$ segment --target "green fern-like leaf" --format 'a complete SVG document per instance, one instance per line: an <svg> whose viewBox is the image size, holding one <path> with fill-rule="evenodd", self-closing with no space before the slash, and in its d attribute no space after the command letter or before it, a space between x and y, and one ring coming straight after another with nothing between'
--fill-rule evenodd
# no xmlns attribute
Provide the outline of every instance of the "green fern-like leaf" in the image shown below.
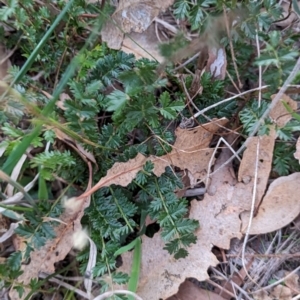
<svg viewBox="0 0 300 300"><path fill-rule="evenodd" d="M261 106L259 108L258 103L259 102L253 101L251 105L243 109L240 113L240 118L243 124L245 132L249 134L250 133L252 132L256 124L256 123L261 117L267 108L268 107L268 103L264 101L261 102Z"/></svg>

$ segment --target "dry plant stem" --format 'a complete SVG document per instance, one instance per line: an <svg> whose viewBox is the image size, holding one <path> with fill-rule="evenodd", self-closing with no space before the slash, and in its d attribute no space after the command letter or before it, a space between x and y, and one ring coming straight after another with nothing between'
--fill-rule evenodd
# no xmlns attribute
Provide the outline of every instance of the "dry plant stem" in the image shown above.
<svg viewBox="0 0 300 300"><path fill-rule="evenodd" d="M249 297L247 293L239 286L234 282L227 278L226 277L225 275L216 269L217 268L212 267L212 270L217 274L226 280L227 280L238 290L246 297L246 299L250 300L254 300L253 299Z"/></svg>
<svg viewBox="0 0 300 300"><path fill-rule="evenodd" d="M22 37L17 41L17 42L14 48L9 52L7 56L3 58L0 62L0 66L8 59L12 56L17 49L18 49L20 41L21 41Z"/></svg>
<svg viewBox="0 0 300 300"><path fill-rule="evenodd" d="M253 130L249 137L254 136L257 132L259 128L259 127L265 119L269 114L270 112L276 105L280 100L283 95L287 89L289 85L293 80L299 71L300 69L300 58L299 58L296 63L292 71L289 76L286 80L284 84L276 95L272 102L266 110L265 112L259 120Z"/></svg>
<svg viewBox="0 0 300 300"><path fill-rule="evenodd" d="M201 51L199 52L198 52L193 56L187 60L183 63L172 70L173 72L178 70L185 66L191 62L195 59L200 55Z"/></svg>
<svg viewBox="0 0 300 300"><path fill-rule="evenodd" d="M160 19L156 17L155 17L153 21L154 21L159 24L163 25L166 29L170 30L172 33L177 34L178 32L177 28L175 26L171 25L165 21ZM192 40L190 38L186 37L188 40Z"/></svg>
<svg viewBox="0 0 300 300"><path fill-rule="evenodd" d="M191 98L187 90L184 80L181 78L182 86L183 84L184 91L189 101L189 103L191 103L196 110L199 111L198 107L194 104L193 99L197 94L196 92L196 95L192 98Z"/></svg>
<svg viewBox="0 0 300 300"><path fill-rule="evenodd" d="M223 5L224 17L226 29L229 41L230 48L232 59L232 60L236 74L240 90L243 86L240 80L240 78L238 70L236 63L236 60L233 47L232 40L230 34L229 26L228 21L227 15L226 13L226 9L225 5Z"/></svg>
<svg viewBox="0 0 300 300"><path fill-rule="evenodd" d="M116 290L114 291L106 292L94 298L93 300L103 300L113 296L117 294L123 295L127 295L132 296L137 300L144 300L136 294L132 292L124 290Z"/></svg>
<svg viewBox="0 0 300 300"><path fill-rule="evenodd" d="M206 189L208 188L209 178L211 174L210 175L210 170L212 166L213 159L215 156L216 152L219 148L219 146L221 142L225 143L225 144L231 151L238 160L241 161L241 159L236 153L229 143L222 137L221 136L216 145L214 151L215 152L213 152L210 160L209 163L207 170L208 173L206 179L205 185Z"/></svg>
<svg viewBox="0 0 300 300"><path fill-rule="evenodd" d="M257 142L256 149L255 168L254 181L252 197L251 204L250 214L249 221L242 248L242 261L243 267L246 273L250 280L256 284L257 284L255 280L250 276L246 267L245 261L245 257L246 247L248 240L252 223L254 214L255 207L255 203L257 187L258 167L259 148L260 146L260 137L258 137Z"/></svg>
<svg viewBox="0 0 300 300"><path fill-rule="evenodd" d="M257 29L256 31L256 38L257 54L258 58L260 58L260 48L258 36ZM263 86L262 85L262 66L259 66L259 87ZM261 102L261 89L259 90L258 99L258 105L260 108Z"/></svg>
<svg viewBox="0 0 300 300"><path fill-rule="evenodd" d="M259 280L259 278L266 268L266 264L265 261L261 260L253 272L254 274L253 273L254 280L255 282ZM272 240L272 241L268 247L267 251L264 253L268 255L272 250L276 240L277 239L279 235L278 230ZM246 286L250 288L250 285L249 284ZM253 281L252 282L253 284Z"/></svg>
<svg viewBox="0 0 300 300"><path fill-rule="evenodd" d="M260 146L260 137L258 137L257 140L256 154L255 161L255 167L254 182L252 198L250 214L249 220L242 248L242 264L245 271L250 280L256 283L256 282L250 275L247 270L245 262L245 255L246 247L249 236L250 231L253 219L255 207L255 203L257 192L258 167L259 156ZM259 88L258 107L260 107L261 103L261 97L262 75L262 69L260 66L259 71ZM256 33L256 41L257 47L258 57L260 57L260 50L258 36L257 31Z"/></svg>
<svg viewBox="0 0 300 300"><path fill-rule="evenodd" d="M300 256L300 252L292 254L279 253L281 254L279 254L245 254L245 257L254 258L282 258L286 259L295 258L299 258ZM226 254L226 257L231 258L237 258L241 255L237 254Z"/></svg>
<svg viewBox="0 0 300 300"><path fill-rule="evenodd" d="M241 91L240 90L235 83L232 77L226 69L226 74L235 88L238 92L240 95Z"/></svg>
<svg viewBox="0 0 300 300"><path fill-rule="evenodd" d="M158 30L157 21L155 24L155 30L156 36L159 42L162 43L162 39L161 41Z"/></svg>
<svg viewBox="0 0 300 300"><path fill-rule="evenodd" d="M59 75L61 67L65 57L68 48L66 47L63 53L59 63L57 72L56 73L54 85L54 89L57 86L58 80Z"/></svg>
<svg viewBox="0 0 300 300"><path fill-rule="evenodd" d="M77 294L87 299L90 299L87 293L84 292L67 283L64 282L56 278L50 278L49 281L60 285L71 291L73 291ZM39 277L43 278L43 279L47 277L48 275L44 273L40 273L42 274L39 274Z"/></svg>
<svg viewBox="0 0 300 300"><path fill-rule="evenodd" d="M220 285L216 283L210 279L208 279L205 281L213 286L218 287L216 288L220 289L219 295L222 292L227 294L228 295L232 297L236 297L235 296L234 294L230 292L226 289Z"/></svg>
<svg viewBox="0 0 300 300"><path fill-rule="evenodd" d="M262 90L267 88L269 86L267 85L260 87L249 90L231 97L223 100L210 106L209 106L198 112L193 116L189 119L196 118L204 113L209 110L218 106L222 104L230 101L234 99L238 98L242 96L253 92L256 91Z"/></svg>
<svg viewBox="0 0 300 300"><path fill-rule="evenodd" d="M298 267L291 272L286 276L279 280L269 285L257 290L251 293L254 294L255 294L264 290L267 290L287 280L287 278L288 278L292 275L298 272L299 270L300 272L300 266Z"/></svg>

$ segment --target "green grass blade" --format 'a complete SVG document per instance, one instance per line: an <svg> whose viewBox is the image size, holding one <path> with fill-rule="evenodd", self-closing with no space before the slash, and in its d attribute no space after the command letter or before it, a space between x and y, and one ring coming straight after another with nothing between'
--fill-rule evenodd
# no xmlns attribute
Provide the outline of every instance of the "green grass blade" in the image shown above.
<svg viewBox="0 0 300 300"><path fill-rule="evenodd" d="M131 250L132 249L136 246L137 240L140 238L137 238L127 245L120 248L114 253L115 258L116 257L126 252Z"/></svg>
<svg viewBox="0 0 300 300"><path fill-rule="evenodd" d="M134 250L132 267L130 277L128 284L128 290L135 293L137 289L138 285L140 272L141 260L142 252L141 243L141 239L139 236L136 240L136 244ZM134 298L130 296L127 298L130 300L134 300Z"/></svg>
<svg viewBox="0 0 300 300"><path fill-rule="evenodd" d="M46 33L27 60L26 62L12 82L10 86L11 88L15 84L19 82L26 73L34 61L38 54L49 38L56 27L65 15L75 0L70 0L59 14L56 19ZM24 137L21 143L18 147L14 149L2 168L2 171L7 174L11 173L14 167L21 157L23 155L33 139L38 136L41 130L42 126L37 126L28 136ZM5 97L8 91L7 89L6 92L2 95L1 99ZM54 106L49 104L51 103L48 103L49 107L47 111L48 113L50 108Z"/></svg>
<svg viewBox="0 0 300 300"><path fill-rule="evenodd" d="M33 139L37 136L38 136L41 130L42 126L41 125L36 127L35 127L31 133L23 138L21 143L13 150L5 162L2 168L2 171L7 174L10 174L17 163L21 157L26 151Z"/></svg>
<svg viewBox="0 0 300 300"><path fill-rule="evenodd" d="M41 200L48 200L49 198L47 184L44 178L40 175L39 177L38 194L38 199Z"/></svg>
<svg viewBox="0 0 300 300"><path fill-rule="evenodd" d="M57 17L39 43L29 57L17 75L13 80L10 86L12 87L15 84L19 82L29 69L36 58L38 54L49 38L56 27L63 18L67 12L70 8L74 1L75 0L69 0L64 8Z"/></svg>
<svg viewBox="0 0 300 300"><path fill-rule="evenodd" d="M42 112L42 115L46 116L50 114L53 110L55 106L56 101L66 85L68 81L73 75L79 63L79 57L81 53L87 46L91 44L97 35L98 30L93 30L86 42L84 47L81 50L77 56L73 58L66 71L62 76L58 86L55 90L52 98L45 107ZM32 131L32 132L23 138L21 143L14 149L6 161L1 170L7 174L11 173L14 167L29 146L33 139L37 137L40 133L43 125L37 125ZM57 18L60 21L69 8L73 0L71 0ZM29 64L24 68L26 63L19 73L24 69L22 77L27 69L31 66ZM52 32L54 28L52 25L48 31L52 30ZM49 37L51 35L47 32L45 36ZM52 23L57 25L59 21L57 22ZM33 63L32 54L30 57ZM17 76L20 80L21 77ZM34 51L33 53L39 53ZM43 37L44 42L46 41Z"/></svg>

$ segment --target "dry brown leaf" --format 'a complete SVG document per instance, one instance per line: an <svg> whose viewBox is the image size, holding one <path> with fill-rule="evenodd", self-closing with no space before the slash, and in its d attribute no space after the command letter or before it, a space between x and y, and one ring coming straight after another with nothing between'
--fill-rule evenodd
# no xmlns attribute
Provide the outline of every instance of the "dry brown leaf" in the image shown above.
<svg viewBox="0 0 300 300"><path fill-rule="evenodd" d="M250 234L263 234L277 230L291 223L300 213L300 207L299 194L295 191L299 191L300 181L300 172L281 177L272 182L259 208L258 213L252 221L252 225L250 230ZM243 229L241 230L245 233L245 229L249 221L249 213L242 214Z"/></svg>
<svg viewBox="0 0 300 300"><path fill-rule="evenodd" d="M292 99L288 96L284 94L283 94L281 98L281 99L272 110L269 115L272 120L280 127L282 127L291 119L291 115L288 113L286 109L282 103L282 101L286 102L291 108L292 109L295 111L297 110L297 102ZM275 95L272 95L271 97L272 101L276 96L276 93Z"/></svg>
<svg viewBox="0 0 300 300"><path fill-rule="evenodd" d="M291 288L281 285L276 285L278 286L274 287L270 293L274 300L291 300L293 295L293 292L289 289Z"/></svg>
<svg viewBox="0 0 300 300"><path fill-rule="evenodd" d="M188 277L192 277L201 280L205 280L209 278L207 272L208 266L216 266L219 262L211 252L211 246L208 240L207 242L202 241L196 245L193 245L188 249L189 253L188 259L183 259L175 260L166 250L162 249L165 245L158 232L152 239L145 236L142 237L142 262L140 272L140 278L137 293L143 299L151 300L164 299L178 292L179 285ZM118 269L120 271L130 273L132 262L132 252L128 252L122 255L122 259L123 263L122 267Z"/></svg>
<svg viewBox="0 0 300 300"><path fill-rule="evenodd" d="M275 130L271 130L269 135L248 138L246 142L247 147L243 155L243 159L240 165L238 175L238 180L246 185L250 185L253 186L255 170L256 154L257 144L259 140L259 154L258 159L259 169L257 181L258 183L257 187L256 200L256 204L259 204L265 191L272 165L273 154L273 150L275 142L276 136Z"/></svg>
<svg viewBox="0 0 300 300"><path fill-rule="evenodd" d="M293 11L290 12L290 8L289 10L290 5L290 1L281 1L281 6L283 10L283 14L282 19L281 17L279 21L274 22L274 26L275 25L278 27L283 29L289 27L298 19L297 14ZM300 1L297 1L299 7L300 4Z"/></svg>
<svg viewBox="0 0 300 300"><path fill-rule="evenodd" d="M108 21L102 30L101 34L103 41L107 42L108 47L114 49L119 50L122 44L124 36L124 32L127 33L133 32L144 33L145 38L145 32L152 23L154 18L158 16L161 11L165 11L169 6L173 4L174 0L168 0L164 1L156 0L121 0L117 9L112 16L112 20ZM134 49L134 53L138 52L127 39L126 41L126 45L123 45L127 48ZM139 35L139 40L143 39L143 37ZM145 45L151 45L146 43Z"/></svg>
<svg viewBox="0 0 300 300"><path fill-rule="evenodd" d="M296 295L294 294L300 295L300 288L299 279L299 275L295 273L291 275L290 276L290 272L286 271L283 273L285 273L284 277L288 276L285 280L284 282L286 286L290 288L294 295Z"/></svg>
<svg viewBox="0 0 300 300"><path fill-rule="evenodd" d="M285 278L284 283L284 285L288 287L292 291L293 295L300 295L300 291L299 276L297 273L291 274L290 273L290 272L285 270L281 270L277 272L276 275L281 278Z"/></svg>
<svg viewBox="0 0 300 300"><path fill-rule="evenodd" d="M255 293L253 296L255 300L273 300L273 298L271 298L265 290L260 291L259 293Z"/></svg>
<svg viewBox="0 0 300 300"><path fill-rule="evenodd" d="M296 145L296 153L295 151L294 156L298 161L299 159L299 164L300 162L300 137L298 137Z"/></svg>
<svg viewBox="0 0 300 300"><path fill-rule="evenodd" d="M114 14L114 16L118 15L121 16L121 25L123 30L127 33L132 32L130 31L137 32L144 32L151 24L153 20L161 11L165 11L167 8L173 4L174 0L167 0L163 1L159 0L121 0L117 9Z"/></svg>
<svg viewBox="0 0 300 300"><path fill-rule="evenodd" d="M177 294L172 296L166 300L224 300L224 298L213 292L206 290L203 289L197 286L191 282L187 280L185 280L180 286Z"/></svg>
<svg viewBox="0 0 300 300"><path fill-rule="evenodd" d="M159 41L155 32L155 25L152 23L146 31L142 33L130 33L129 35L125 36L122 45L121 50L127 53L131 53L135 55L136 59L145 58L151 60L155 59L161 63L165 59L161 55L158 48Z"/></svg>
<svg viewBox="0 0 300 300"><path fill-rule="evenodd" d="M235 177L234 172L232 165L233 164L227 164L227 165L223 167L224 171L215 173L212 177L209 185L207 189L207 193L211 196L215 194L219 187L223 185L224 184L234 185L238 182L237 181ZM224 164L233 154L229 148L223 148L221 154L214 164L214 169L216 170ZM226 141L230 144L232 145L236 138L236 135L232 134L231 134L227 136Z"/></svg>
<svg viewBox="0 0 300 300"><path fill-rule="evenodd" d="M215 149L209 148L210 142L214 134L219 128L220 125L224 126L227 122L227 119L223 118L191 129L182 129L178 127L175 132L176 137L176 141L171 152L161 157L156 157L152 156L148 158L139 153L134 159L132 159L125 163L115 163L113 167L108 171L106 176L101 179L89 192L82 195L78 198L86 197L95 192L100 188L114 184L123 186L127 186L136 176L138 172L142 169L146 161L151 161L154 165L153 173L157 176L161 176L165 172L165 168L172 165L180 168L181 169L187 169L196 180L200 180L206 178L208 164Z"/></svg>
<svg viewBox="0 0 300 300"><path fill-rule="evenodd" d="M102 40L106 42L108 47L112 49L119 50L121 47L123 41L124 35L124 33L120 30L118 26L119 26L118 22L115 20L112 19L107 21L102 30L101 33Z"/></svg>

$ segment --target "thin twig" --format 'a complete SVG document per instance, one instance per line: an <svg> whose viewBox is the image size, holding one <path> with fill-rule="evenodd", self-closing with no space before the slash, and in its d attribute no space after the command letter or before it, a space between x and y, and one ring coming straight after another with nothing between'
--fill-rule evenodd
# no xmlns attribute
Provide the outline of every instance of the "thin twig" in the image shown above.
<svg viewBox="0 0 300 300"><path fill-rule="evenodd" d="M201 115L207 111L220 105L242 96L253 92L256 91L262 90L267 88L268 87L270 86L266 85L264 86L252 89L236 95L223 100L210 106L209 106L198 112L193 116L190 119L196 118Z"/></svg>
<svg viewBox="0 0 300 300"><path fill-rule="evenodd" d="M238 92L239 93L241 93L240 89L238 87L235 83L232 77L228 71L226 69L226 74L229 78L231 82L235 88Z"/></svg>
<svg viewBox="0 0 300 300"><path fill-rule="evenodd" d="M250 298L246 292L247 291L245 291L233 281L230 279L229 278L229 282L237 289L249 300L253 300L254 299ZM213 271L218 274L218 275L222 277L226 280L228 280L225 275L216 269L217 268L212 267Z"/></svg>
<svg viewBox="0 0 300 300"><path fill-rule="evenodd" d="M252 292L252 294L256 294L257 293L271 288L281 283L282 282L286 281L290 276L298 272L299 270L300 272L300 266L298 267L291 272L286 276L281 279L276 281L269 285L257 290Z"/></svg>
<svg viewBox="0 0 300 300"><path fill-rule="evenodd" d="M240 80L238 69L236 64L236 60L233 47L232 40L230 34L229 26L228 21L227 15L226 13L226 9L225 5L223 5L224 15L226 29L229 41L230 48L232 60L233 64L236 74L239 86L239 88L243 88L241 87L243 86Z"/></svg>
<svg viewBox="0 0 300 300"><path fill-rule="evenodd" d="M252 223L254 214L255 207L255 203L257 192L258 171L259 154L260 148L260 137L257 138L256 153L254 179L253 191L252 196L251 206L249 220L245 236L242 247L242 264L247 276L253 283L257 284L255 280L250 276L246 267L245 260L245 255L246 247L249 236Z"/></svg>
<svg viewBox="0 0 300 300"><path fill-rule="evenodd" d="M56 283L62 286L71 291L73 291L79 295L87 299L90 299L88 295L88 294L81 290L80 290L73 286L60 280L56 278L49 278L48 280L51 282ZM44 278L48 277L48 275L44 273L40 273L39 276L40 278Z"/></svg>
<svg viewBox="0 0 300 300"><path fill-rule="evenodd" d="M260 58L260 47L259 43L258 34L256 30L256 38L257 54L258 58ZM263 66L259 65L259 87L263 86L262 85L262 67ZM261 102L261 90L259 90L258 99L258 105L260 108Z"/></svg>
<svg viewBox="0 0 300 300"><path fill-rule="evenodd" d="M235 297L235 295L220 285L216 283L210 279L207 279L206 282L216 287L222 291L219 294L222 292L227 294L228 295L232 297Z"/></svg>
<svg viewBox="0 0 300 300"><path fill-rule="evenodd" d="M256 195L257 197L258 171L259 156L260 150L260 137L258 137L257 140L256 150L255 163L254 181L252 197L250 213L249 220L245 236L242 247L242 264L245 271L250 280L254 283L257 284L255 280L251 277L247 270L245 262L245 255L246 247L249 236L252 223L254 215L255 205ZM259 71L259 88L258 107L260 107L261 103L261 97L262 75L262 69L260 66ZM260 57L260 50L258 36L257 31L256 34L256 40L258 57Z"/></svg>
<svg viewBox="0 0 300 300"><path fill-rule="evenodd" d="M160 43L163 43L161 39L160 38L158 30L157 22L155 22L155 30L156 36L157 38Z"/></svg>
<svg viewBox="0 0 300 300"><path fill-rule="evenodd" d="M241 159L236 153L229 143L222 137L218 140L216 147L215 145L214 150L211 156L207 169L207 173L205 185L206 189L208 188L208 183L210 175L210 168L211 170L213 160L215 156L216 152L219 148L219 146L221 142L225 143L225 144L239 161L241 161Z"/></svg>
<svg viewBox="0 0 300 300"><path fill-rule="evenodd" d="M197 111L199 112L199 108L194 104L193 99L195 96L192 98L191 97L189 94L189 92L188 92L184 81L182 77L181 79L181 82L183 86L184 90L185 93L189 101L189 103L191 103L196 110Z"/></svg>
<svg viewBox="0 0 300 300"><path fill-rule="evenodd" d="M183 63L172 70L173 72L178 70L179 69L180 69L185 66L191 62L199 56L201 52L197 52L196 54L187 60Z"/></svg>
<svg viewBox="0 0 300 300"><path fill-rule="evenodd" d="M300 252L292 254L281 253L279 254L258 254L260 253L252 254L247 254L247 253L243 256L247 257L252 258L252 257L257 258L283 258L287 259L292 258L296 258L300 257ZM237 258L241 255L237 254L226 254L226 257L231 258Z"/></svg>
<svg viewBox="0 0 300 300"><path fill-rule="evenodd" d="M178 33L178 29L174 26L165 21L160 19L156 17L153 20L157 23L161 24L162 25L167 29L171 31L172 33L176 34ZM190 38L186 37L188 40L192 40Z"/></svg>

